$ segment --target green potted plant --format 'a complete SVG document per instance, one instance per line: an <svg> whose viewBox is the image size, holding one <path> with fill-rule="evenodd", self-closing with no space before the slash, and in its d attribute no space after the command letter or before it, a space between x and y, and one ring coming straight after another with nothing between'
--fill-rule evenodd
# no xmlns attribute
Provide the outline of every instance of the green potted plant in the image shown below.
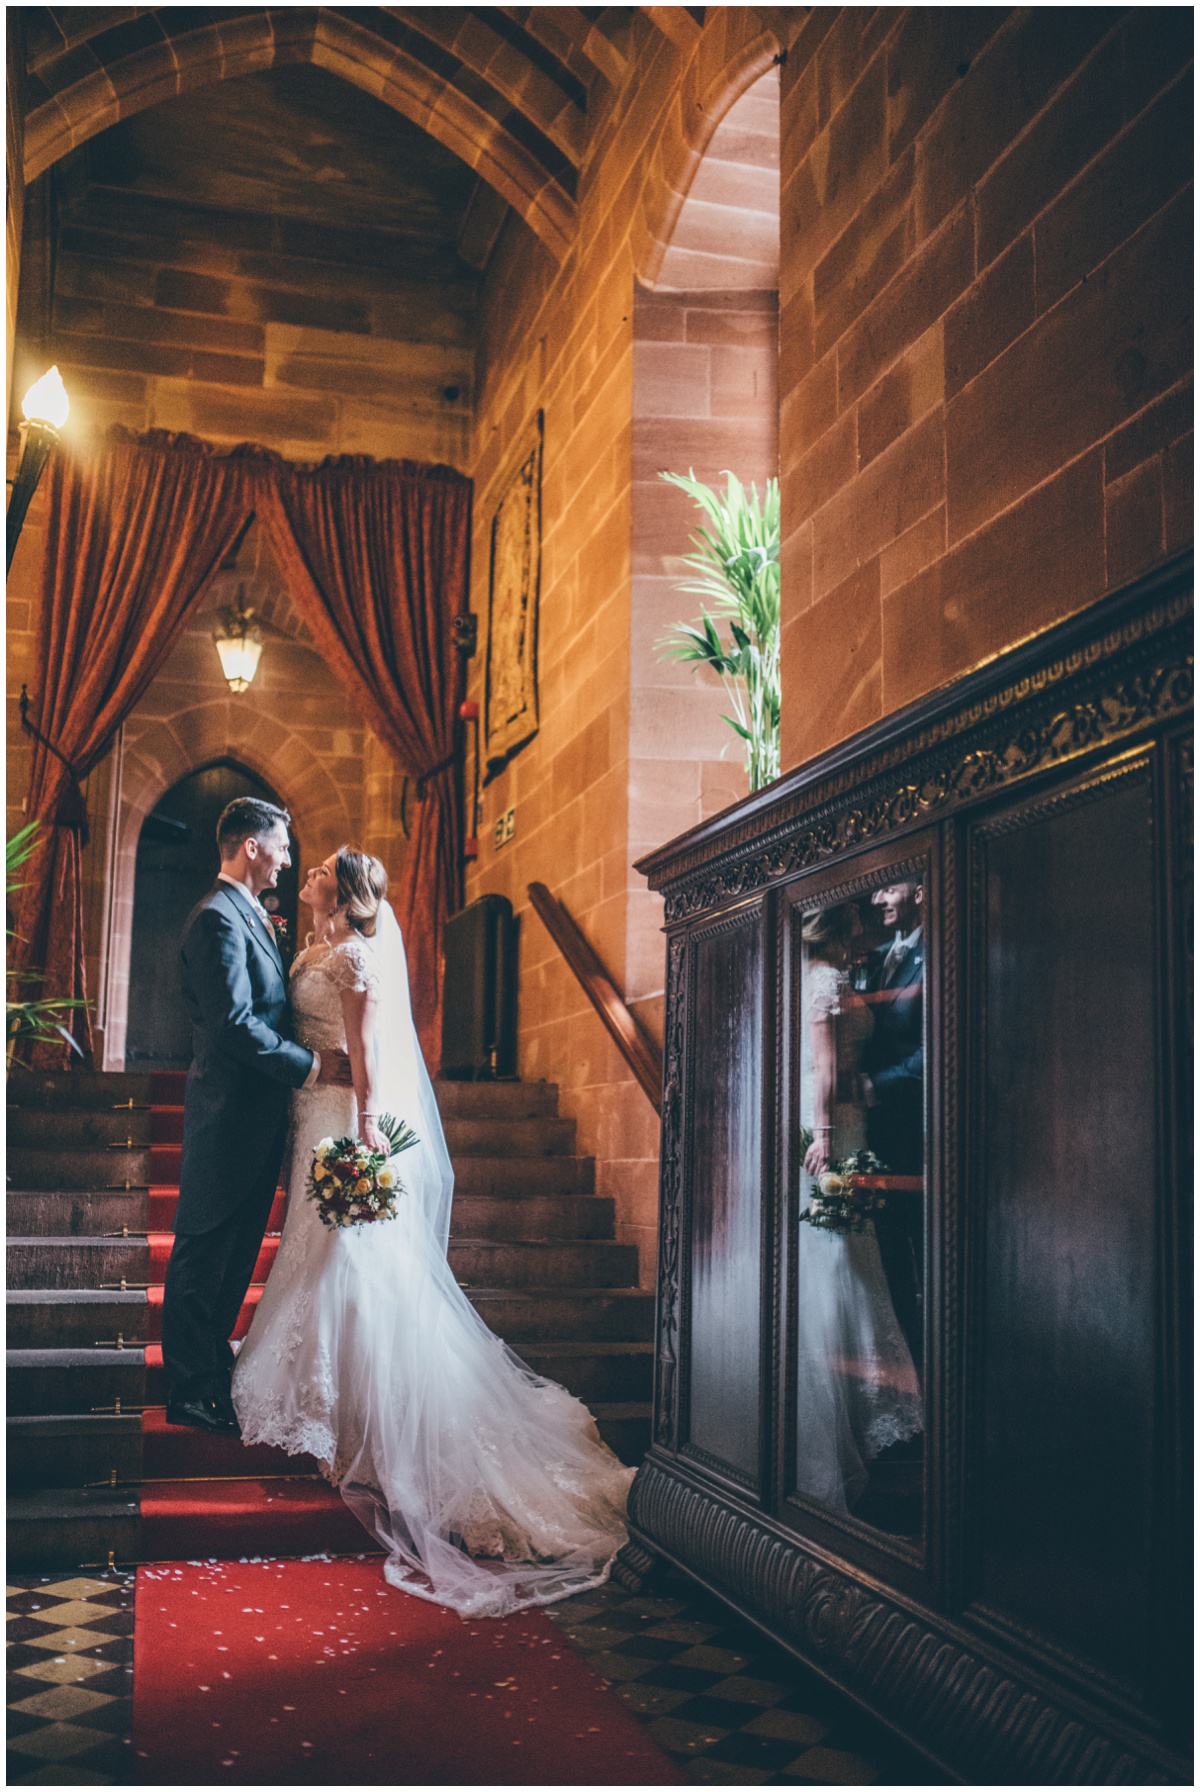
<svg viewBox="0 0 1200 1792"><path fill-rule="evenodd" d="M16 1061L15 1054L19 1041L44 1042L63 1042L82 1058L83 1052L63 1019L71 1013L88 1005L83 998L38 998L31 996L6 1001L6 1076ZM14 873L25 865L36 848L38 823L32 821L6 842L6 895L10 897L23 888L22 881L14 881ZM35 971L10 973L10 985L18 989L41 981L43 973ZM13 929L7 928L8 938L14 938Z"/></svg>
<svg viewBox="0 0 1200 1792"><path fill-rule="evenodd" d="M688 475L665 472L659 476L692 496L706 519L691 538L694 551L682 558L691 575L677 589L709 600L697 624L679 623L658 645L660 657L706 665L721 677L734 713L721 717L745 744L745 763L752 793L772 781L780 773L780 505L778 480L768 479L761 502L755 484L747 490L732 472L727 472L724 495L697 480L690 469Z"/></svg>

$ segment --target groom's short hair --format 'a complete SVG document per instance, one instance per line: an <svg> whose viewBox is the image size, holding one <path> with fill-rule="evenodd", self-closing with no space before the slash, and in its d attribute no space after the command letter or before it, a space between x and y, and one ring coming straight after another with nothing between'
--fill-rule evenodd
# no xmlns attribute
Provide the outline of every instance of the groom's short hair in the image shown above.
<svg viewBox="0 0 1200 1792"><path fill-rule="evenodd" d="M231 801L222 812L217 825L217 843L222 860L233 858L246 838L265 836L280 824L286 829L291 821L288 811L266 800L252 797L239 797Z"/></svg>

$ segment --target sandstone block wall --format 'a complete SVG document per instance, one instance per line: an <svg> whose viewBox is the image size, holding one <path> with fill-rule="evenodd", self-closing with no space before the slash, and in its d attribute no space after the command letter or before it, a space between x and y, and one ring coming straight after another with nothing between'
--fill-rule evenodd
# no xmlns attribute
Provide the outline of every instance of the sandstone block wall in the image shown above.
<svg viewBox="0 0 1200 1792"><path fill-rule="evenodd" d="M353 254L353 232L340 244L324 231L325 247L293 225L92 188L44 226L55 233L50 291L38 291L36 271L43 254L31 221L24 253L17 381L56 360L75 402L78 425L185 430L220 443L261 441L289 458L311 462L331 453L361 453L464 465L470 404L472 288L469 283L437 289L364 259L336 259L337 249Z"/></svg>
<svg viewBox="0 0 1200 1792"><path fill-rule="evenodd" d="M1191 16L1183 9L1045 9L816 10L802 28L784 65L780 387L784 520L784 765L795 764L1128 580L1191 539Z"/></svg>

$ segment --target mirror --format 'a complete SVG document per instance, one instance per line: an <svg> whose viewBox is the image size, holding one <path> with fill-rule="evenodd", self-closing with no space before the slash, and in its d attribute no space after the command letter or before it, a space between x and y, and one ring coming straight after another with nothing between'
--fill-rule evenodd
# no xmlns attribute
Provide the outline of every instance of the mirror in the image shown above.
<svg viewBox="0 0 1200 1792"><path fill-rule="evenodd" d="M925 1412L923 1369L925 1180L925 892L923 882L880 880L880 886L848 901L797 908L800 1061L798 1171L795 1491L809 1499L896 1536L919 1536L922 1527Z"/></svg>

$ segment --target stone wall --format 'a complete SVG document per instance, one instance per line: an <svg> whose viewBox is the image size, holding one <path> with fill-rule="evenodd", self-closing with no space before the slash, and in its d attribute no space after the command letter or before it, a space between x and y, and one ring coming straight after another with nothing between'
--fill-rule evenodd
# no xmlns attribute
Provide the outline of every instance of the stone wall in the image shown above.
<svg viewBox="0 0 1200 1792"><path fill-rule="evenodd" d="M75 428L123 425L186 431L220 443L260 441L291 459L313 461L332 453L362 453L464 466L470 404L472 287L446 285L435 292L389 267L319 256L313 241L263 220L90 188L82 199L54 210L54 284L37 319L32 289L23 301L17 382L56 360L73 399ZM36 265L41 249L32 227L26 231L25 260Z"/></svg>
<svg viewBox="0 0 1200 1792"><path fill-rule="evenodd" d="M557 269L519 225L511 221L487 272L481 302L472 469L476 483L472 606L486 626L489 528L508 463L539 408L544 414L543 548L539 648L541 732L483 792L480 858L468 875L467 899L486 891L506 893L521 916L520 1067L523 1077L547 1077L563 1086L563 1109L579 1122L580 1149L598 1156L598 1190L616 1199L618 1237L640 1245L643 1277L653 1278L657 1221L658 1120L527 901L528 882L543 881L565 903L629 1001L655 1030L662 985L661 941L652 905L630 862L657 829L675 833L700 817L697 756L713 763L708 799L719 806L743 789L735 769L720 763L719 692L690 708L697 727L671 742L653 719L663 689L689 702L685 675L658 667L646 646L657 625L650 605L635 624L634 568L660 578L663 553L686 547L690 504L668 492L666 513L649 471L655 447L636 466L638 428L652 425L654 349L647 348L644 381L634 374L637 280L657 275L689 183L671 204L668 182L689 156L699 166L693 119L682 103L689 79L700 84L712 112L700 151L733 103L772 63L757 15L721 8L697 65L694 21L679 14L681 43L665 39L641 16L631 25L630 66L636 70L581 171L576 244ZM683 422L726 409L731 444L745 421L745 407L707 385L723 345L715 339L698 351L706 371L686 398ZM771 330L755 300L745 297L725 319L752 319L748 351L757 353ZM491 841L494 820L513 806L516 835L498 850ZM772 425L758 417L760 461L748 476L768 470ZM486 641L472 669L470 694L482 702ZM714 473L726 464L714 442L695 463Z"/></svg>
<svg viewBox="0 0 1200 1792"><path fill-rule="evenodd" d="M814 10L792 46L784 69L781 308L781 442L784 519L784 765L796 764L1119 585L1191 540L1191 75L1192 15L1184 9L1025 9Z"/></svg>

